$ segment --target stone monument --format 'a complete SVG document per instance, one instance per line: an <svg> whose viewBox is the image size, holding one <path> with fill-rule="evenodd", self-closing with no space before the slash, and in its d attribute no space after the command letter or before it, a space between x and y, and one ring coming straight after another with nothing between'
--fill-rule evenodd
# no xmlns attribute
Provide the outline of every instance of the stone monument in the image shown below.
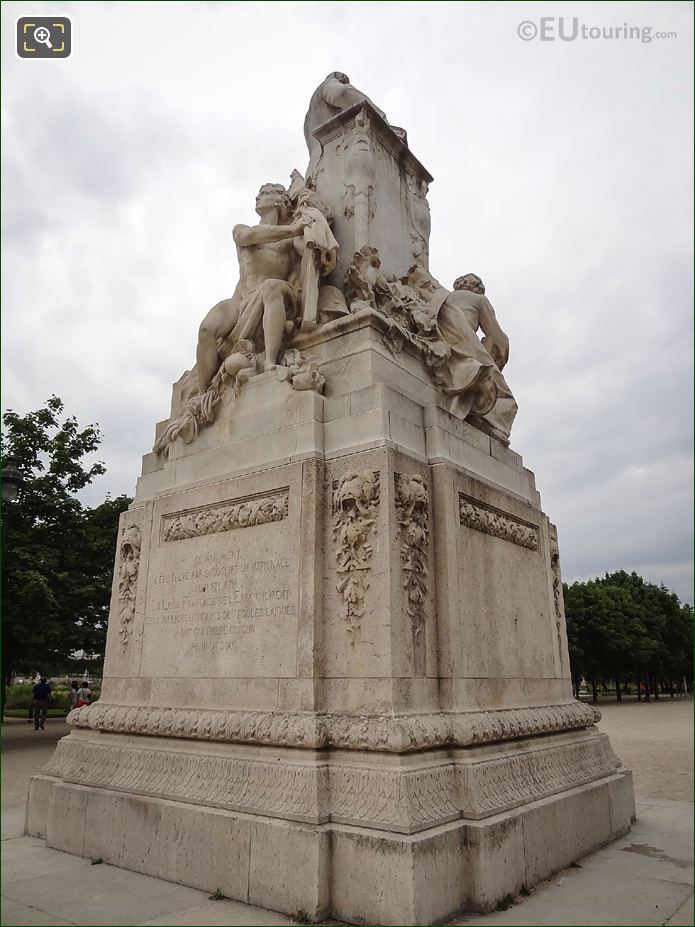
<svg viewBox="0 0 695 927"><path fill-rule="evenodd" d="M316 88L306 117L309 170L292 172L289 185L264 184L255 201L260 224L234 227L240 278L234 294L209 310L200 327L195 366L174 385L170 417L157 425L154 451L145 455L133 505L121 517L101 700L69 714L70 734L60 741L50 765L31 782L26 829L53 847L291 914L377 924L430 924L467 909L485 911L627 831L635 812L631 777L596 726L599 714L572 697L556 529L543 514L533 475L507 445L517 406L503 375L510 347L480 278L467 272L448 289L429 272L429 175L382 111L337 71Z"/></svg>

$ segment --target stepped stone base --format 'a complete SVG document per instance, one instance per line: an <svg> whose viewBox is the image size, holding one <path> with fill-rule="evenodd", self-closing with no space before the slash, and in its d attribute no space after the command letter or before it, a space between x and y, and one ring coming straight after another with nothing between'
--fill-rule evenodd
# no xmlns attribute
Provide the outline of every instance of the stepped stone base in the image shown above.
<svg viewBox="0 0 695 927"><path fill-rule="evenodd" d="M462 910L491 911L505 896L515 894L627 832L635 812L630 772L622 769L606 777L480 820L458 819L412 834L331 822L310 824L67 782L51 776L32 777L26 832L46 839L49 846L211 892L218 889L230 898L296 915L302 912L315 921L329 917L356 923L383 924L429 924L450 918Z"/></svg>
<svg viewBox="0 0 695 927"><path fill-rule="evenodd" d="M193 443L178 438L166 456L146 455L134 502L121 519L101 699L70 714L71 734L60 742L49 767L31 782L26 829L54 847L287 913L369 924L430 924L467 909L484 911L627 831L635 811L631 778L596 727L597 713L572 698L557 532L544 513L533 475L516 452L446 411L421 357L406 347L396 362L385 343L385 321L368 308L297 337L302 351L326 376L326 395L296 390L272 371L253 377Z"/></svg>

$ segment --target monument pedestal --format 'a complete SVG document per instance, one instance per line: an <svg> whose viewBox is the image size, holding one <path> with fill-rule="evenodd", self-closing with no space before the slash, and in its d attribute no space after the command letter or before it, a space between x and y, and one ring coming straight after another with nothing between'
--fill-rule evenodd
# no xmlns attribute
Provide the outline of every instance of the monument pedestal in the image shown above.
<svg viewBox="0 0 695 927"><path fill-rule="evenodd" d="M388 325L381 314L365 309L297 337L294 343L326 376L326 395L298 391L272 371L254 377L193 443L173 442L168 457L146 455L134 503L121 519L101 701L70 714L71 729L43 774L32 779L25 829L54 847L295 915L370 923L429 924L465 909L486 910L627 831L635 811L631 779L595 726L595 712L572 698L555 530L543 513L532 474L509 448L448 413L419 354L408 344L396 359L388 348Z"/></svg>

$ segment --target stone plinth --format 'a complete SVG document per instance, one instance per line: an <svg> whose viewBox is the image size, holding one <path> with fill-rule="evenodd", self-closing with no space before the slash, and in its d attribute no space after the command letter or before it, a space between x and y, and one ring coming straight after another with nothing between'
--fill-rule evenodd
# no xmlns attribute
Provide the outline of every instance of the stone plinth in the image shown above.
<svg viewBox="0 0 695 927"><path fill-rule="evenodd" d="M326 395L297 391L271 371L252 378L194 443L174 442L167 457L146 455L134 503L121 520L101 701L70 714L71 731L42 775L33 778L26 827L52 846L281 911L367 923L427 924L464 909L491 910L505 896L532 885L629 829L634 810L631 778L595 725L595 711L572 698L555 528L543 513L533 477L518 454L446 412L419 354L410 344L395 358L383 342L389 328L382 315L366 309L296 337L295 345L326 375Z"/></svg>
<svg viewBox="0 0 695 927"><path fill-rule="evenodd" d="M313 134L323 148L315 173L317 191L334 216L333 231L341 247L336 270L326 281L341 286L354 254L366 244L378 249L383 273L387 276L402 277L418 259L425 268L428 264L430 218L426 195L428 185L433 178L389 125L367 102L346 109L321 125Z"/></svg>

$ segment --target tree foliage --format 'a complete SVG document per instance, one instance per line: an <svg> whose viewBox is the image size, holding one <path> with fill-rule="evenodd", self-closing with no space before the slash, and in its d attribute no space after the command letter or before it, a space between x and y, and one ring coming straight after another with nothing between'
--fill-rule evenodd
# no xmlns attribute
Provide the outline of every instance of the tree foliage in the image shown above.
<svg viewBox="0 0 695 927"><path fill-rule="evenodd" d="M693 643L692 606L681 604L677 596L664 586L650 583L634 572L619 571L587 582L577 582L564 589L569 652L573 678L577 679L583 676L594 684L594 692L598 680L613 679L619 696L621 680L633 679L645 681L655 693L660 682L670 683L685 677L689 685L693 677Z"/></svg>
<svg viewBox="0 0 695 927"><path fill-rule="evenodd" d="M89 666L92 655L103 655L119 513L132 501L126 496L110 499L93 509L82 504L76 494L105 472L104 463L88 461L101 444L101 434L96 424L81 428L74 417L65 417L62 400L53 395L42 409L22 415L10 410L3 414L2 454L16 456L27 479L16 501L3 504L3 676L15 670L50 672ZM79 650L86 655L79 661L74 656Z"/></svg>

